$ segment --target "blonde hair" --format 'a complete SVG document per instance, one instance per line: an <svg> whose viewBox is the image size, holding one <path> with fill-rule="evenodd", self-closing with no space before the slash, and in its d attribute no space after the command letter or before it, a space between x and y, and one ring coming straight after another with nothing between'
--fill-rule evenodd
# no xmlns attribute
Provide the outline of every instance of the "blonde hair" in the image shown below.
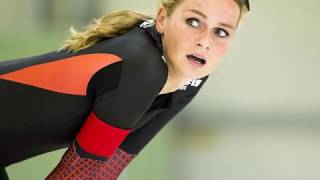
<svg viewBox="0 0 320 180"><path fill-rule="evenodd" d="M123 10L119 11L114 11L105 15L98 19L93 19L94 22L90 24L86 27L84 32L78 32L72 27L70 27L70 31L71 37L65 41L63 47L57 51L66 50L69 52L76 52L91 46L98 42L104 38L109 37L113 37L121 35L125 33L140 23L147 20L154 20L155 16L150 15L146 15L141 13L129 10ZM167 16L171 16L175 9L184 0L161 0L158 2L166 8ZM235 0L240 8L240 21L248 11L248 10L242 0Z"/></svg>

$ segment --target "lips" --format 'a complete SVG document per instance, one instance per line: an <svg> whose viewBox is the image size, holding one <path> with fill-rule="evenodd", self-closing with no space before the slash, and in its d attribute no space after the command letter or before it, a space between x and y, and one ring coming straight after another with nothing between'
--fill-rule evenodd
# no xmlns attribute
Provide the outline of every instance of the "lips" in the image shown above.
<svg viewBox="0 0 320 180"><path fill-rule="evenodd" d="M190 60L194 61L195 63L203 65L206 64L206 60L204 56L197 54L189 54L191 55L187 55L187 58Z"/></svg>

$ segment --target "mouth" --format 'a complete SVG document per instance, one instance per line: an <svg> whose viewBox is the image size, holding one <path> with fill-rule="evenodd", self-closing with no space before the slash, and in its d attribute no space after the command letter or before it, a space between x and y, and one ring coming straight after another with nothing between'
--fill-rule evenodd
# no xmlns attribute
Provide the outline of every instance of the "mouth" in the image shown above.
<svg viewBox="0 0 320 180"><path fill-rule="evenodd" d="M201 67L205 65L206 64L206 60L202 57L196 55L190 54L192 55L187 55L187 59L189 60L194 64L198 66L202 66Z"/></svg>

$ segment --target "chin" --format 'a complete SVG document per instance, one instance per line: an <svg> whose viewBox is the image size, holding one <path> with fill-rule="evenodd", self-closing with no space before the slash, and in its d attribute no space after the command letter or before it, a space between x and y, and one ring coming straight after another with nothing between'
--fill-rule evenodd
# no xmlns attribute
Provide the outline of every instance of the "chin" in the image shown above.
<svg viewBox="0 0 320 180"><path fill-rule="evenodd" d="M205 75L204 76L201 72L201 75L198 71L198 73L193 71L190 71L193 73L188 72L190 73L186 73L186 77L188 77L188 79L198 79L204 77Z"/></svg>
<svg viewBox="0 0 320 180"><path fill-rule="evenodd" d="M198 74L193 77L196 79L200 79L206 76L212 74L210 73L200 73L202 74Z"/></svg>
<svg viewBox="0 0 320 180"><path fill-rule="evenodd" d="M198 71L201 69L198 69L196 70L191 67L185 66L179 69L181 70L179 70L180 72L179 74L186 79L199 79L206 76L208 74L201 72Z"/></svg>

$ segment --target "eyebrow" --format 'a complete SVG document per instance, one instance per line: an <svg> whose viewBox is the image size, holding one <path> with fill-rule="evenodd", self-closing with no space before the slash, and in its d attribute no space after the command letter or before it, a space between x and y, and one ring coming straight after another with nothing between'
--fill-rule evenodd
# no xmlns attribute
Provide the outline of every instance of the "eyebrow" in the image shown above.
<svg viewBox="0 0 320 180"><path fill-rule="evenodd" d="M186 11L189 11L193 12L201 16L205 19L207 19L207 16L203 13L196 9L190 9ZM226 23L224 23L220 22L219 24L220 26L224 26L232 29L235 30L235 27L233 25Z"/></svg>
<svg viewBox="0 0 320 180"><path fill-rule="evenodd" d="M235 27L230 24L226 23L219 23L219 25L227 27L232 29L235 30Z"/></svg>

